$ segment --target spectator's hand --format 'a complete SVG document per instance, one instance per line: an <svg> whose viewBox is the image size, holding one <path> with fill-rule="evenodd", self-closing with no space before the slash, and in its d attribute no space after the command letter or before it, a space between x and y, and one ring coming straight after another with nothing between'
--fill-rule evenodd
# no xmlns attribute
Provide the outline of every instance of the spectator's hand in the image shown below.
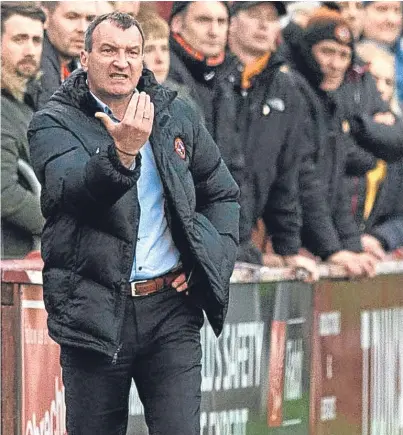
<svg viewBox="0 0 403 435"><path fill-rule="evenodd" d="M357 277L374 277L376 273L375 269L377 261L375 257L367 253L356 253L349 251L343 250L337 252L328 258L328 262L336 265L343 266L348 276L352 278Z"/></svg>
<svg viewBox="0 0 403 435"><path fill-rule="evenodd" d="M116 149L119 155L121 162L126 166L130 166L141 148L147 141L151 133L154 117L154 106L149 97L145 92L137 93L136 91L133 95L127 107L124 117L120 123L114 123L107 114L100 112L95 113L95 117L101 120L114 141Z"/></svg>
<svg viewBox="0 0 403 435"><path fill-rule="evenodd" d="M268 253L264 254L263 254L262 258L264 267L265 266L270 267L276 268L274 267L280 268L285 266L285 264L283 259L284 258L276 254L272 253L269 254Z"/></svg>
<svg viewBox="0 0 403 435"><path fill-rule="evenodd" d="M386 112L384 113L378 113L374 115L374 118L373 118L376 123L383 124L388 126L392 126L394 125L396 120L394 115L390 112Z"/></svg>
<svg viewBox="0 0 403 435"><path fill-rule="evenodd" d="M311 283L315 282L319 280L319 269L317 264L315 260L302 255L294 255L290 256L284 256L284 261L286 265L291 267L295 269L301 269L306 272L306 276L303 280L304 282Z"/></svg>
<svg viewBox="0 0 403 435"><path fill-rule="evenodd" d="M365 234L361 236L361 241L364 251L365 252L372 255L377 259L381 261L384 261L386 257L386 253L383 248L382 245L379 240L375 238L375 237L368 234Z"/></svg>

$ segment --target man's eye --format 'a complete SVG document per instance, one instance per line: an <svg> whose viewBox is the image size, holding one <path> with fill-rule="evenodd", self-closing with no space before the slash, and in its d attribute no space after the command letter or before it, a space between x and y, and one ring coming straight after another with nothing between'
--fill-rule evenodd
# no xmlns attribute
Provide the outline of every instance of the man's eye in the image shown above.
<svg viewBox="0 0 403 435"><path fill-rule="evenodd" d="M105 53L112 53L112 49L108 48L104 48L103 50L102 48L102 52Z"/></svg>

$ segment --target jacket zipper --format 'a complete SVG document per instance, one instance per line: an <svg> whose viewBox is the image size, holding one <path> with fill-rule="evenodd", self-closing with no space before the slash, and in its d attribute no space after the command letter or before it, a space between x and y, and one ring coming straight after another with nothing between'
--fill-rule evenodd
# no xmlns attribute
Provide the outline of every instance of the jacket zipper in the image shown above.
<svg viewBox="0 0 403 435"><path fill-rule="evenodd" d="M122 343L120 343L122 332L124 318L125 314L126 302L126 296L124 291L122 292L123 296L123 315L121 315L118 333L118 337L117 342L118 342L118 346L113 356L112 365L117 365L118 355L122 347ZM131 258L134 259L135 257L137 241L138 233L138 223L137 228L134 236L133 250ZM136 200L138 212L138 218L140 221L140 215L141 213L139 201L138 202L137 183L136 185ZM131 266L130 268L129 277L128 281L130 281Z"/></svg>
<svg viewBox="0 0 403 435"><path fill-rule="evenodd" d="M120 343L113 356L112 362L112 365L116 365L118 358L118 354L120 351L122 347L122 343L121 345Z"/></svg>
<svg viewBox="0 0 403 435"><path fill-rule="evenodd" d="M123 294L123 302L122 300L123 313L120 317L119 321L118 336L117 341L118 345L112 359L112 365L116 365L118 359L118 355L122 347L122 343L120 342L122 333L124 317L125 316L126 304L126 297L124 293Z"/></svg>

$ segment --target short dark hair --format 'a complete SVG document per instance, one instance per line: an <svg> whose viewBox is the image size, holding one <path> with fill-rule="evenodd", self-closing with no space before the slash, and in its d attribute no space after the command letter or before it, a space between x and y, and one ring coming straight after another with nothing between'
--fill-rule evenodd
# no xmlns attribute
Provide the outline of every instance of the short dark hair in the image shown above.
<svg viewBox="0 0 403 435"><path fill-rule="evenodd" d="M56 10L60 3L60 1L41 1L41 5L42 7L47 9L48 11L52 13Z"/></svg>
<svg viewBox="0 0 403 435"><path fill-rule="evenodd" d="M89 25L85 34L85 49L87 52L91 52L93 43L92 39L93 33L97 26L104 21L108 20L112 23L117 27L123 30L129 29L134 26L138 29L141 35L142 39L142 52L144 51L144 47L145 39L144 33L138 21L128 14L116 11L110 13L101 15L95 18Z"/></svg>
<svg viewBox="0 0 403 435"><path fill-rule="evenodd" d="M3 36L5 22L14 15L19 15L30 18L34 20L37 20L44 24L46 20L46 16L42 9L36 6L35 2L28 2L15 1L11 2L1 2L1 32Z"/></svg>

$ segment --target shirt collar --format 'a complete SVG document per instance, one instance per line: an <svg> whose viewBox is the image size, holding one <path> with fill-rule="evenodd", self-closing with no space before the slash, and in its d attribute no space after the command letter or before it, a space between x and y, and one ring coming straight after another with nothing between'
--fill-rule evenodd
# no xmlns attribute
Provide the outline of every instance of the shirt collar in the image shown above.
<svg viewBox="0 0 403 435"><path fill-rule="evenodd" d="M113 114L112 110L94 94L90 91L91 94L95 100L97 104L102 110L105 113L113 120L120 122Z"/></svg>

